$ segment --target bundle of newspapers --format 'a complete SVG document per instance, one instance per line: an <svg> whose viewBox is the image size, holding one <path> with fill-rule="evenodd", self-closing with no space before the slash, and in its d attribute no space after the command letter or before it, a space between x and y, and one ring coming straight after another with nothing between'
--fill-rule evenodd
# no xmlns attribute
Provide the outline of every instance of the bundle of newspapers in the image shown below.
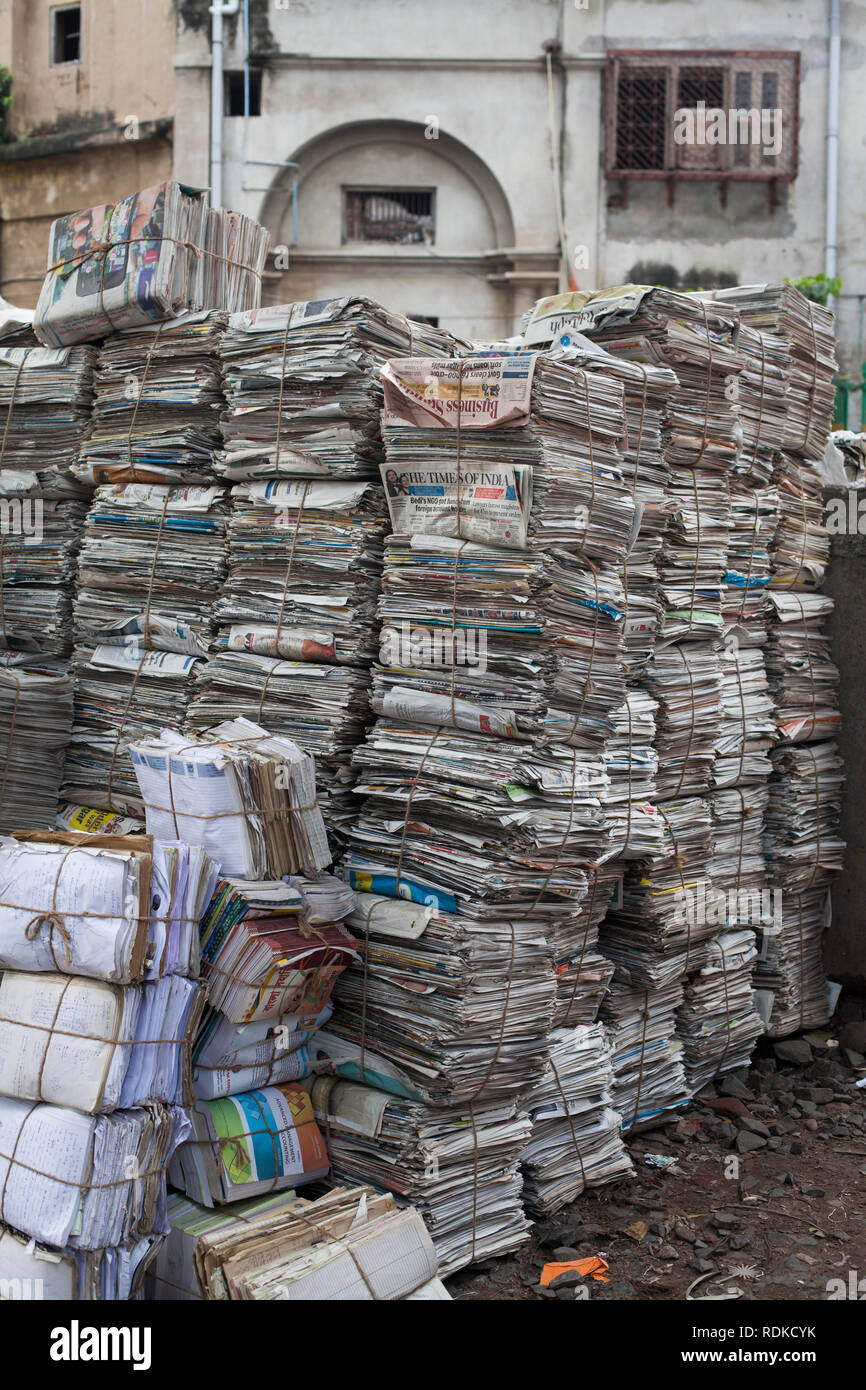
<svg viewBox="0 0 866 1390"><path fill-rule="evenodd" d="M292 742L242 718L215 726L206 738L164 727L158 738L131 745L130 752L150 834L181 837L207 851L225 874L256 880L303 872L314 877L331 862L331 854L317 797L314 760Z"/></svg>
<svg viewBox="0 0 866 1390"><path fill-rule="evenodd" d="M333 1182L366 1183L395 1192L402 1204L409 1203L421 1214L432 1239L443 1277L470 1263L514 1250L528 1239L530 1228L521 1204L520 1156L530 1138L530 1121L513 1101L479 1101L468 1108L432 1108L378 1089L328 1077L318 1077L313 1086L314 1109L328 1130Z"/></svg>
<svg viewBox="0 0 866 1390"><path fill-rule="evenodd" d="M421 1218L410 1208L398 1208L392 1195L367 1187L337 1188L310 1202L288 1192L239 1203L224 1211L207 1210L174 1193L168 1200L169 1234L149 1272L148 1284L152 1298L173 1300L332 1301L450 1300L450 1296L438 1278L436 1254Z"/></svg>
<svg viewBox="0 0 866 1390"><path fill-rule="evenodd" d="M64 764L64 753L70 740L73 712L73 682L67 662L33 654L2 652L0 656L0 832L9 832L24 826L42 830L53 827Z"/></svg>
<svg viewBox="0 0 866 1390"><path fill-rule="evenodd" d="M615 981L602 1007L601 1016L608 1028L613 1073L612 1102L614 1109L621 1114L626 1132L651 1120L657 1115L686 1104L691 1097L682 1063L683 1046L676 1032L676 1012L683 1000L683 986L680 981L656 990L632 989Z"/></svg>
<svg viewBox="0 0 866 1390"><path fill-rule="evenodd" d="M834 376L838 368L835 352L834 314L825 306L807 298L789 280L782 283L735 287L714 291L714 304L736 307L745 325L783 340L789 354L784 430L780 441L785 447L813 460L822 459L831 421L835 396Z"/></svg>
<svg viewBox="0 0 866 1390"><path fill-rule="evenodd" d="M376 477L381 454L379 423L382 395L376 369L391 355L438 356L469 347L443 330L409 320L361 296L278 305L233 315L221 344L227 406L222 421L224 448L218 467L229 481L282 477L301 478Z"/></svg>
<svg viewBox="0 0 866 1390"><path fill-rule="evenodd" d="M47 469L53 474L68 471L75 461L82 441L89 428L95 351L91 346L53 349L37 346L28 332L26 343L0 343L0 419L3 423L0 444L0 468L31 473Z"/></svg>
<svg viewBox="0 0 866 1390"><path fill-rule="evenodd" d="M690 1094L698 1092L716 1076L748 1066L755 1040L764 1030L764 1024L754 1005L752 971L757 955L754 929L749 926L720 933L710 941L707 963L685 982L683 1003L677 1013L677 1030L683 1046L683 1064Z"/></svg>
<svg viewBox="0 0 866 1390"><path fill-rule="evenodd" d="M208 193L169 180L132 194L112 205L102 205L63 215L51 225L47 272L40 294L33 325L38 340L54 348L99 339L114 333L201 310L218 308L230 313L258 306L268 243L268 231L247 216L221 208L210 208Z"/></svg>
<svg viewBox="0 0 866 1390"><path fill-rule="evenodd" d="M1 469L0 482L0 649L32 652L51 657L68 655L72 640L71 615L76 559L86 508L86 491L55 468L29 472Z"/></svg>
<svg viewBox="0 0 866 1390"><path fill-rule="evenodd" d="M75 720L65 762L62 791L65 801L88 810L100 809L143 821L144 807L128 747L137 740L158 738L161 728L181 722L192 692L194 673L202 658L174 651L148 650L137 644L118 645L103 643L93 647L81 646L75 649Z"/></svg>
<svg viewBox="0 0 866 1390"><path fill-rule="evenodd" d="M109 337L100 348L94 375L93 429L71 471L89 484L140 482L156 484L201 483L213 480L213 459L220 442L219 418L222 402L218 346L228 320L225 313L204 311L153 324L146 324Z"/></svg>
<svg viewBox="0 0 866 1390"><path fill-rule="evenodd" d="M213 610L224 574L224 539L226 516L223 489L216 487L173 487L135 483L104 484L96 489L87 518L79 562L78 590L75 605L75 640L78 647L94 647L104 644L207 655L210 642Z"/></svg>
<svg viewBox="0 0 866 1390"><path fill-rule="evenodd" d="M542 1219L578 1197L585 1189L621 1179L632 1172L632 1164L621 1138L622 1116L611 1108L612 1071L609 1046L603 1024L597 1022L585 1027L555 1030L550 1037L550 1054L545 1074L522 1101L532 1120L532 1136L521 1158L524 1174L524 1203L530 1213Z"/></svg>

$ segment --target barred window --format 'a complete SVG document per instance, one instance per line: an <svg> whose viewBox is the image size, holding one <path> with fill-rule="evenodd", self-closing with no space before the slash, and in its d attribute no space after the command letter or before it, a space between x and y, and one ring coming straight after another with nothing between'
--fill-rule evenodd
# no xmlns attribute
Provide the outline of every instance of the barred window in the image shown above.
<svg viewBox="0 0 866 1390"><path fill-rule="evenodd" d="M608 54L605 94L605 170L610 178L681 178L793 180L797 172L799 61L798 53L703 51L621 51Z"/></svg>
<svg viewBox="0 0 866 1390"><path fill-rule="evenodd" d="M435 190L411 188L345 188L344 193L344 219L343 242L382 242L404 244L422 243L433 244L435 235Z"/></svg>

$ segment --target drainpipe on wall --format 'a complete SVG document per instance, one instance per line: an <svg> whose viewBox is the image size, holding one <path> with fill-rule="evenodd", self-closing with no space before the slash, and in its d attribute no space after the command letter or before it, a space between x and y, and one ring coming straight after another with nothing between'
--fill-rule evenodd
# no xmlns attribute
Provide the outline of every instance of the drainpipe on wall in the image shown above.
<svg viewBox="0 0 866 1390"><path fill-rule="evenodd" d="M824 273L829 279L837 275L838 197L838 166L841 42L841 0L830 0L829 64L828 73L826 196L825 251ZM827 300L831 307L835 307L832 300Z"/></svg>
<svg viewBox="0 0 866 1390"><path fill-rule="evenodd" d="M236 15L239 9L240 0L227 0L210 6L212 20L211 43L212 47L211 86L210 176L211 200L212 206L221 208L223 196L223 128L224 102L223 55L223 16Z"/></svg>

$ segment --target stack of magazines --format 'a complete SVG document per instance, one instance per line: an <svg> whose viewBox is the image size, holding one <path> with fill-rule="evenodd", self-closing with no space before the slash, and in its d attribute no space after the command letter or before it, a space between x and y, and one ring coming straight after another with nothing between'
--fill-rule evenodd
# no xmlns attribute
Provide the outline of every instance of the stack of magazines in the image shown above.
<svg viewBox="0 0 866 1390"><path fill-rule="evenodd" d="M114 334L101 346L94 376L93 429L71 471L89 484L143 482L160 484L201 483L213 480L213 459L220 442L219 418L222 402L218 345L228 320L225 313L204 311Z"/></svg>
<svg viewBox="0 0 866 1390"><path fill-rule="evenodd" d="M542 1220L579 1196L585 1189L619 1180L632 1173L632 1163L621 1137L622 1117L611 1106L612 1070L609 1045L602 1022L585 1027L555 1030L550 1036L550 1056L545 1074L522 1101L533 1123L532 1136L521 1158L524 1175L524 1203L529 1213Z"/></svg>
<svg viewBox="0 0 866 1390"><path fill-rule="evenodd" d="M268 231L243 214L209 206L208 194L170 180L137 192L112 205L102 205L61 216L51 226L47 271L35 313L34 329L41 342L53 347L96 340L118 332L204 309L220 308L230 313L258 306L268 243Z"/></svg>

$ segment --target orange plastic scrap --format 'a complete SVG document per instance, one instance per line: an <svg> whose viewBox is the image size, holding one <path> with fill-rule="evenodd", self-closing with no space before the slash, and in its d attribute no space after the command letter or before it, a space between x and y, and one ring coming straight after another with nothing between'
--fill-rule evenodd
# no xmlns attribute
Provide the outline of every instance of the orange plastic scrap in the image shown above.
<svg viewBox="0 0 866 1390"><path fill-rule="evenodd" d="M584 1276L591 1276L594 1280L604 1282L611 1282L604 1273L609 1267L606 1261L599 1257L591 1257L560 1263L548 1263L543 1266L540 1281L541 1286L547 1286L556 1278L565 1272L574 1270Z"/></svg>

